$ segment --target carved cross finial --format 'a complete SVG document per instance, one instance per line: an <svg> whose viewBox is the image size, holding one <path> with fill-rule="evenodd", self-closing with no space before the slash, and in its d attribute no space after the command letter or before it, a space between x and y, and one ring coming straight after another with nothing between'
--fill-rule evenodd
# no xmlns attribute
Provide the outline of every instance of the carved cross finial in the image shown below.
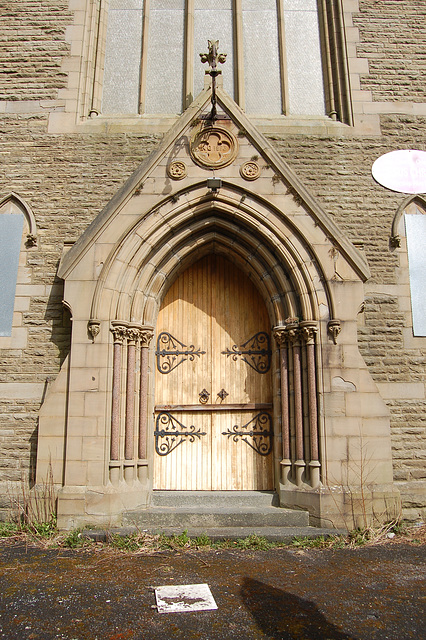
<svg viewBox="0 0 426 640"><path fill-rule="evenodd" d="M208 40L208 46L209 50L208 53L199 54L202 62L203 63L209 62L209 69L205 72L212 77L212 96L211 100L212 104L212 110L209 119L214 120L216 116L216 77L222 73L217 67L217 63L223 64L226 60L227 54L223 53L218 53L219 41L217 40Z"/></svg>
<svg viewBox="0 0 426 640"><path fill-rule="evenodd" d="M226 60L227 54L222 53L218 53L219 41L208 40L208 46L209 50L207 54L200 53L201 62L204 63L208 62L210 66L210 69L206 71L206 74L212 75L218 75L222 72L217 69L217 63L223 64Z"/></svg>

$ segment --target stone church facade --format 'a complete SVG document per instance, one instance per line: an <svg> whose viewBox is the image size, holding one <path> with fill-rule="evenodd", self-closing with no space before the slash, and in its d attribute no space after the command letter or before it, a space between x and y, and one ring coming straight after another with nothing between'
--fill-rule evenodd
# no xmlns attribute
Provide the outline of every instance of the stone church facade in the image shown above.
<svg viewBox="0 0 426 640"><path fill-rule="evenodd" d="M7 518L11 495L26 485L34 491L53 473L60 527L120 524L124 512L148 509L155 491L275 491L282 506L309 510L312 524L357 526L400 516L415 522L424 518L426 504L425 387L426 334L418 283L426 269L423 245L426 196L389 191L374 181L370 170L376 158L396 149L424 149L426 128L425 67L426 6L419 0L265 0L222 0L213 8L200 0L19 0L3 6L1 96L2 158L0 200L1 289L0 338L0 514ZM413 217L419 230L416 245L407 236Z"/></svg>

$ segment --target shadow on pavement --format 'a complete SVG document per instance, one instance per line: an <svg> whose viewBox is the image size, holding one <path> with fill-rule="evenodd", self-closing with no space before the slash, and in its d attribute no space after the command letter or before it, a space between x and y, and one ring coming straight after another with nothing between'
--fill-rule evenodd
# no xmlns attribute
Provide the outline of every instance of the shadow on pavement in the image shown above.
<svg viewBox="0 0 426 640"><path fill-rule="evenodd" d="M240 591L245 605L256 621L259 628L270 637L276 640L355 640L357 639L339 630L336 626L329 622L313 603L283 590L272 587L262 582L245 577Z"/></svg>

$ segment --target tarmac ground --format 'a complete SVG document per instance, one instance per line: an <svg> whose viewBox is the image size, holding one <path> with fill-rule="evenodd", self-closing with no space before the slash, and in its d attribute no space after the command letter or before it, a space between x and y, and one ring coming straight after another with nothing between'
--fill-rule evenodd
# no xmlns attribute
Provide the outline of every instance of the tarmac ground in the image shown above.
<svg viewBox="0 0 426 640"><path fill-rule="evenodd" d="M0 542L0 638L8 640L167 640L172 638L190 640L264 639L285 640L421 640L426 638L426 546L400 543L335 550L277 548L261 551L235 549L166 551L153 554L124 554L101 548L97 550L46 549ZM177 613L158 613L153 588L164 585L183 585L208 583L218 610Z"/></svg>

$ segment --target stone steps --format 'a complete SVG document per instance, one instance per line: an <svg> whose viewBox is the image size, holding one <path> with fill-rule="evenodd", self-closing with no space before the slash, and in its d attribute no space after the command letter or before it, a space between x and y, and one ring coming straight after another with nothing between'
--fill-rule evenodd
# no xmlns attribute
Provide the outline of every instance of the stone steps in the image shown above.
<svg viewBox="0 0 426 640"><path fill-rule="evenodd" d="M326 537L346 533L342 530L326 529L309 526L294 527L270 527L264 526L260 528L253 529L252 527L230 527L206 528L188 527L184 529L180 529L171 527L164 527L159 530L144 530L138 527L130 526L115 528L107 530L83 530L82 535L86 538L99 542L106 542L110 538L111 534L119 535L124 537L141 531L153 534L157 533L161 533L167 536L180 535L185 531L188 537L193 539L206 534L211 541L235 540L234 541L247 538L251 535L255 534L271 542L280 542L289 543L296 537L300 537L313 539L322 536Z"/></svg>
<svg viewBox="0 0 426 640"><path fill-rule="evenodd" d="M279 506L279 499L277 493L273 491L152 491L151 506L156 507L181 507L185 506L192 507L216 507L249 506L254 507Z"/></svg>
<svg viewBox="0 0 426 640"><path fill-rule="evenodd" d="M277 506L278 498L274 492L195 492L153 492L150 508L124 512L122 522L123 526L132 526L151 533L193 531L205 532L214 530L218 534L219 529L242 529L262 535L262 530L268 527L276 528L309 527L309 515L307 511L286 509Z"/></svg>

